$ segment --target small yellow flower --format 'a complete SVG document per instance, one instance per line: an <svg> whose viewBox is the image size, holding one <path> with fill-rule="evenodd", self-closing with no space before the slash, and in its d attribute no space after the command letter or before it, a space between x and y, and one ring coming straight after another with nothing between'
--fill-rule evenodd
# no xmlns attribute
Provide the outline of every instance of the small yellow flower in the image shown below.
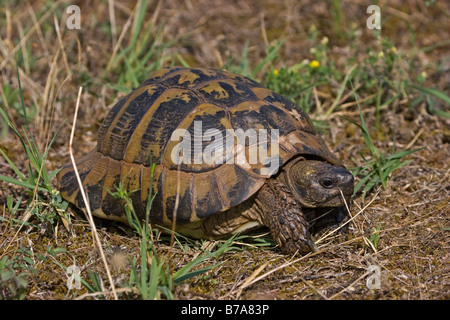
<svg viewBox="0 0 450 320"><path fill-rule="evenodd" d="M383 58L384 56L384 54L381 50L378 55L380 57L378 58Z"/></svg>
<svg viewBox="0 0 450 320"><path fill-rule="evenodd" d="M314 60L310 62L309 65L310 67L314 69L319 67L320 63L316 60Z"/></svg>
<svg viewBox="0 0 450 320"><path fill-rule="evenodd" d="M329 42L329 38L325 36L324 36L321 41L322 46L323 45L325 45Z"/></svg>
<svg viewBox="0 0 450 320"><path fill-rule="evenodd" d="M278 76L279 73L277 69L273 69L275 70L273 72L275 76Z"/></svg>
<svg viewBox="0 0 450 320"><path fill-rule="evenodd" d="M391 49L391 51L394 55L397 51L397 50L395 46L394 45Z"/></svg>

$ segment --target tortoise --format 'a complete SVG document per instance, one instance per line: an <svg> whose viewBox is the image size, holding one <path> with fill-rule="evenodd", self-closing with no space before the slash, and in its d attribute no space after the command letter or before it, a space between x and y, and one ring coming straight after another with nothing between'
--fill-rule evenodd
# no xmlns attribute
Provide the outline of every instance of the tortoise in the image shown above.
<svg viewBox="0 0 450 320"><path fill-rule="evenodd" d="M353 192L353 176L329 150L308 116L292 101L246 77L225 71L202 68L167 67L155 72L135 90L116 103L106 116L99 130L97 145L91 152L76 161L82 182L87 193L91 210L95 216L127 223L123 202L111 193L120 183L129 191L133 206L139 218L144 218L150 193L154 196L148 220L154 225L175 229L179 233L190 237L216 239L266 226L270 229L273 238L283 253L305 253L318 250L312 239L310 224L304 212L310 208L344 208L344 199L348 202ZM71 162L62 168L56 177L62 197L80 209L85 208ZM209 161L205 155L211 150Z"/></svg>

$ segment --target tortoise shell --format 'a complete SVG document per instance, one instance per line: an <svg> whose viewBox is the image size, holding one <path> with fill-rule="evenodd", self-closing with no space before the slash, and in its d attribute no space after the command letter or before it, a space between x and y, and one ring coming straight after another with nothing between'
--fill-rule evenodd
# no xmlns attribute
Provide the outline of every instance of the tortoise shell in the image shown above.
<svg viewBox="0 0 450 320"><path fill-rule="evenodd" d="M126 190L130 190L134 208L140 217L145 217L145 210L150 191L157 191L150 215L150 222L171 226L178 193L178 206L176 212L177 224L193 222L236 206L254 195L271 175L276 175L280 167L294 157L301 156L319 159L342 167L341 162L330 152L309 118L295 103L248 78L224 71L173 67L159 70L115 105L104 120L98 134L98 142L96 148L76 162L94 216L127 222L123 203L110 194L122 182ZM254 163L209 163L175 163L171 155L180 142L172 137L176 129L185 129L195 138L195 123L199 121L203 134L209 129L217 129L224 135L239 128L243 130L254 129L278 130L279 154L277 168L267 173L262 170L267 165L260 162ZM62 197L80 208L85 208L72 166L69 162L59 173L57 177ZM253 151L250 139L243 146L247 157ZM213 142L204 137L197 146L204 148ZM151 159L155 164L153 186L151 176ZM191 141L194 146L194 156L197 151L195 141Z"/></svg>

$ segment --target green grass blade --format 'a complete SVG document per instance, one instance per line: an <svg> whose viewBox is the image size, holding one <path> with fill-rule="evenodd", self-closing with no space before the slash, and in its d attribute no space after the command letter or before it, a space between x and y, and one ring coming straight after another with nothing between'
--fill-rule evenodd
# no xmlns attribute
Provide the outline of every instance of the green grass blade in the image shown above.
<svg viewBox="0 0 450 320"><path fill-rule="evenodd" d="M2 180L8 183L11 183L20 186L24 187L30 190L34 190L36 186L26 181L19 180L14 178L2 175L0 175L0 180ZM40 191L44 192L48 191L47 189L42 187L38 187L38 191Z"/></svg>
<svg viewBox="0 0 450 320"><path fill-rule="evenodd" d="M358 194L357 193L364 185L366 185L370 178L371 180L372 176L373 175L368 175L359 180L357 184L355 185L354 190L354 194Z"/></svg>
<svg viewBox="0 0 450 320"><path fill-rule="evenodd" d="M165 276L162 271L163 264L158 261L156 256L154 256L152 260L153 260L150 268L150 276L148 286L148 298L152 300L157 299L158 297L158 291L159 285L161 281L161 278Z"/></svg>
<svg viewBox="0 0 450 320"><path fill-rule="evenodd" d="M206 255L197 257L197 258L191 261L184 266L173 275L174 283L174 284L178 284L185 280L194 276L205 272L215 267L221 263L215 265L192 271L189 270L191 270L196 266L203 262L214 255L213 253L207 253Z"/></svg>
<svg viewBox="0 0 450 320"><path fill-rule="evenodd" d="M22 108L26 123L27 127L28 125L28 118L24 101L23 96L22 88L21 85L20 76L19 72L18 65L16 65L16 71L18 79L19 94Z"/></svg>
<svg viewBox="0 0 450 320"><path fill-rule="evenodd" d="M27 180L26 178L20 171L17 167L8 156L4 153L2 149L0 149L0 152L2 155L6 160L9 164L13 170L20 179L21 181L25 181Z"/></svg>
<svg viewBox="0 0 450 320"><path fill-rule="evenodd" d="M442 100L443 101L448 105L446 106L450 106L450 96L449 96L443 92L432 88L423 87L419 86L409 83L407 83L407 86L427 95L430 95ZM433 107L432 109L431 107L431 112L436 114L436 115L450 119L450 112L444 111Z"/></svg>
<svg viewBox="0 0 450 320"><path fill-rule="evenodd" d="M450 105L450 96L449 96L442 92L438 90L432 88L422 87L409 83L406 85L417 90L424 93L432 95L442 100L448 104Z"/></svg>
<svg viewBox="0 0 450 320"><path fill-rule="evenodd" d="M340 87L337 95L333 103L330 107L325 114L325 118L329 117L338 105L341 99L346 88L347 82L351 82L350 77L355 69L357 68L357 65L352 65L348 70ZM353 86L351 83L352 88L353 90ZM359 102L358 105L359 107Z"/></svg>
<svg viewBox="0 0 450 320"><path fill-rule="evenodd" d="M222 263L217 263L217 264L203 268L197 269L193 271L184 273L175 278L174 279L174 284L177 285L183 282L184 281L201 274L206 272L220 265Z"/></svg>
<svg viewBox="0 0 450 320"><path fill-rule="evenodd" d="M260 63L252 70L251 74L253 78L254 78L257 74L268 62L273 61L277 58L279 50L284 43L284 41L280 41L274 46L269 48L269 52L268 53Z"/></svg>
<svg viewBox="0 0 450 320"><path fill-rule="evenodd" d="M147 11L146 9L148 5L148 0L143 0L138 2L139 6L140 7L136 9L137 14L136 18L134 21L131 46L132 48L136 48L137 41L140 33L142 29L142 25L144 20L145 15Z"/></svg>
<svg viewBox="0 0 450 320"><path fill-rule="evenodd" d="M359 109L362 120L362 125L346 117L341 115L342 118L354 124L359 128L361 129L361 132L364 140L371 153L374 157L379 158L379 152L376 147L375 147L369 134L363 118L361 109Z"/></svg>

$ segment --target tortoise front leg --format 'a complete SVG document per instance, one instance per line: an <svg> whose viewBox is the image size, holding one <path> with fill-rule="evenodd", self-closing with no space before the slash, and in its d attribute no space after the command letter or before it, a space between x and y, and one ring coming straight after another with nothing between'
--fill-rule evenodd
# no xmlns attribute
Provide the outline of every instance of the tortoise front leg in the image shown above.
<svg viewBox="0 0 450 320"><path fill-rule="evenodd" d="M256 203L261 214L262 221L271 231L272 236L283 252L292 254L298 251L301 254L305 254L311 251L316 252L318 250L312 239L309 230L309 225L305 218L301 209L290 190L284 183L273 179L268 179L265 184L260 190L256 198Z"/></svg>

